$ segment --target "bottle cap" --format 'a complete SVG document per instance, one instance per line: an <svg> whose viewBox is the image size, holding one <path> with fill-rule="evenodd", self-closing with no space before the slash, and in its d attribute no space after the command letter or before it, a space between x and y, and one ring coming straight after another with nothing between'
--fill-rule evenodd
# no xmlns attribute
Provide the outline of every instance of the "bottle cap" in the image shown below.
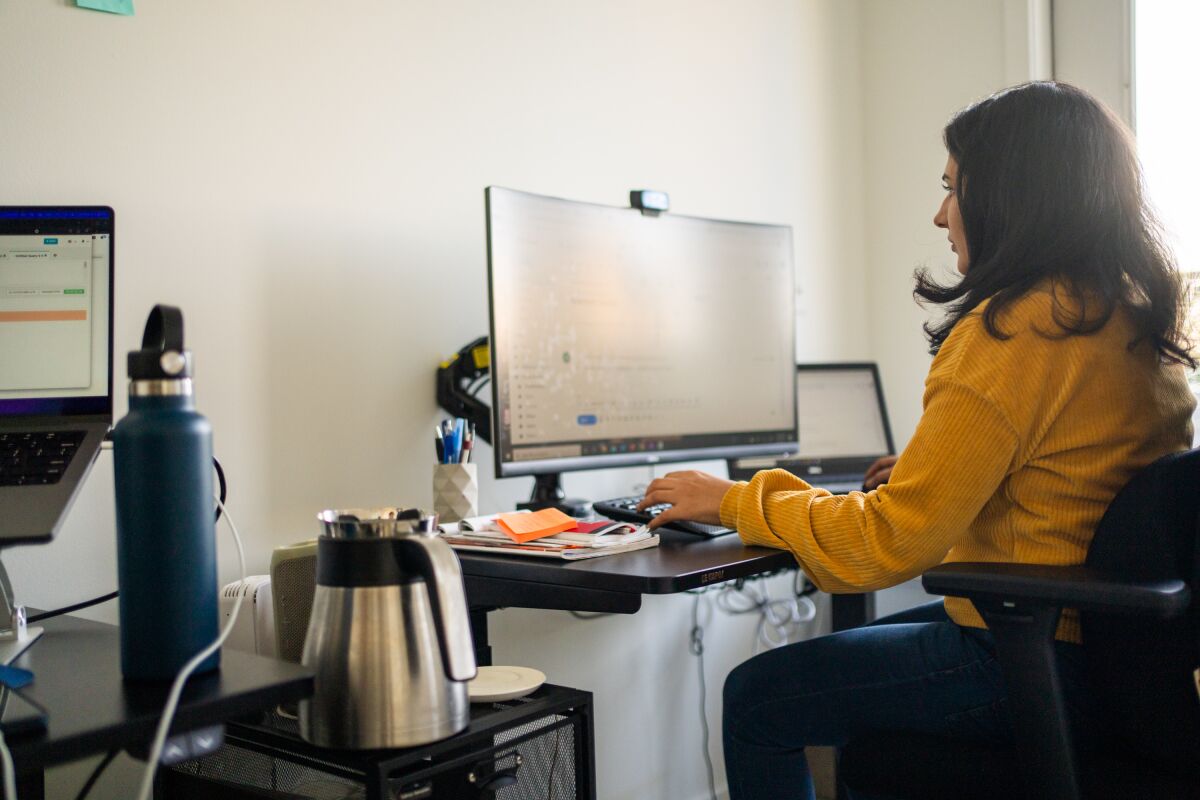
<svg viewBox="0 0 1200 800"><path fill-rule="evenodd" d="M141 350L130 351L128 355L128 375L131 380L166 380L190 378L192 374L192 355L183 345L183 318L180 308L160 304L155 306L150 313L145 326Z"/></svg>

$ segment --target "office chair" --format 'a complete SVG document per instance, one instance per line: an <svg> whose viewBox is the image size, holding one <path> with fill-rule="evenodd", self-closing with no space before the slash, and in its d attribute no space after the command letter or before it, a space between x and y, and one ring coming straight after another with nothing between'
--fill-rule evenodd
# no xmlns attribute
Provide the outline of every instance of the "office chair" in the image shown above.
<svg viewBox="0 0 1200 800"><path fill-rule="evenodd" d="M1058 567L1010 564L947 563L925 573L921 582L933 594L969 597L992 631L1006 683L1015 741L1010 747L958 738L883 732L849 742L839 761L839 778L851 791L903 800L950 800L1002 798L1198 798L1200 793L1200 603L1191 602L1191 592L1200 592L1200 449L1163 457L1138 473L1116 497L1101 520L1083 566ZM1052 642L1062 607L1080 609L1088 679L1104 713L1086 751L1077 751L1065 713Z"/></svg>

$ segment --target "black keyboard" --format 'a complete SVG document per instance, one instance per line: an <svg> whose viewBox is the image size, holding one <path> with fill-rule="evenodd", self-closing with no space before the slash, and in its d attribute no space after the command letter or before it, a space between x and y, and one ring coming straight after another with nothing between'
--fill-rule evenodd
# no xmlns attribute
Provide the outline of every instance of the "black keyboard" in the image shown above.
<svg viewBox="0 0 1200 800"><path fill-rule="evenodd" d="M645 524L670 506L666 504L653 505L640 512L636 508L643 498L638 496L594 502L592 507L596 513L615 520ZM681 531L707 537L712 537L735 533L733 529L691 521L673 521L663 526L664 529Z"/></svg>
<svg viewBox="0 0 1200 800"><path fill-rule="evenodd" d="M86 436L86 431L46 431L38 432L0 433L0 486L13 486L57 483L62 477L71 459Z"/></svg>

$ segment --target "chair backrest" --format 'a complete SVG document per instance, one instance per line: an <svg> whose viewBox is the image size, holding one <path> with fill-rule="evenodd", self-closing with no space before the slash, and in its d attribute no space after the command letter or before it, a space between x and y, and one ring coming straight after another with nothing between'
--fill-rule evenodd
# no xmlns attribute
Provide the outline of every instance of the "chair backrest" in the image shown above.
<svg viewBox="0 0 1200 800"><path fill-rule="evenodd" d="M1083 637L1091 681L1108 715L1104 736L1135 760L1149 759L1185 776L1200 773L1200 690L1194 674L1200 663L1200 449L1165 456L1138 473L1113 501L1099 525L1087 558L1088 565L1117 576L1146 579L1183 579L1190 587L1194 599L1188 612L1182 618L1167 621L1086 613L1082 615Z"/></svg>

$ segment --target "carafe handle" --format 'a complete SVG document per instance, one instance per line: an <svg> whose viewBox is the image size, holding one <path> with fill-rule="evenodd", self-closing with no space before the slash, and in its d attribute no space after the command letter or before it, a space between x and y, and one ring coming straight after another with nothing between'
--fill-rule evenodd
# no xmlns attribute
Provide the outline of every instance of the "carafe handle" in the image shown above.
<svg viewBox="0 0 1200 800"><path fill-rule="evenodd" d="M445 673L450 680L465 681L474 678L477 672L465 592L460 564L452 549L445 542L430 536L414 535L396 539L397 556L403 548L412 558L412 563L426 581L433 612L435 626L440 645Z"/></svg>

